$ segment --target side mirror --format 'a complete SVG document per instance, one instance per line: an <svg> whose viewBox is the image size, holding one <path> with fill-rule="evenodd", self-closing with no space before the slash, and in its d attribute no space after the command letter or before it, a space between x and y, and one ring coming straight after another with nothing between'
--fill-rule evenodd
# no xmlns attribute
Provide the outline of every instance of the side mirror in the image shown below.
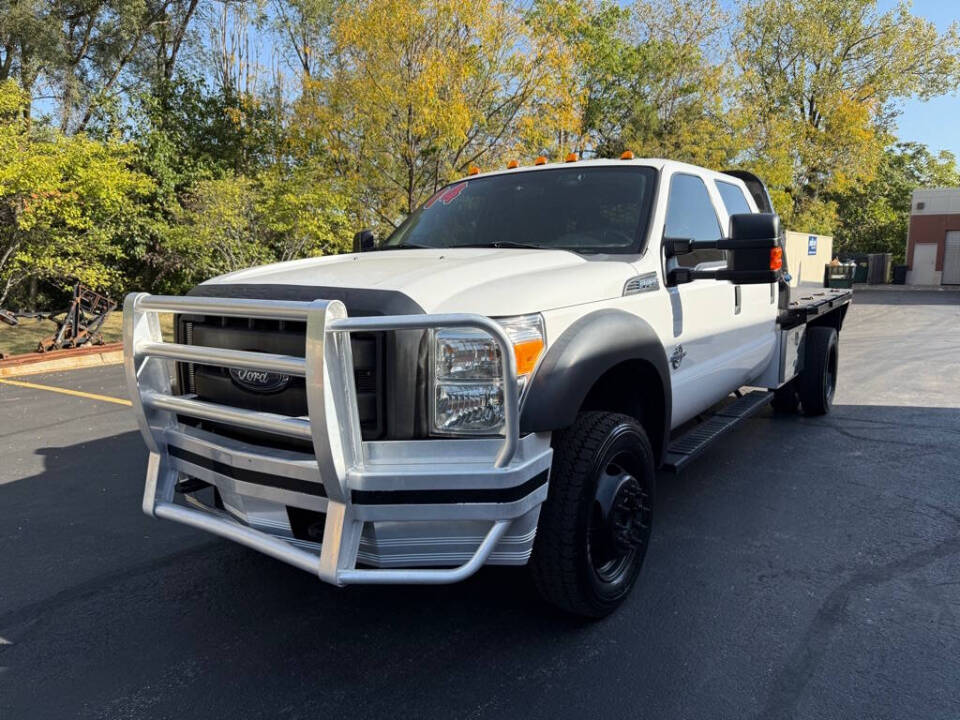
<svg viewBox="0 0 960 720"><path fill-rule="evenodd" d="M376 245L375 238L373 231L369 229L365 229L356 233L353 240L353 252L359 253L375 249Z"/></svg>
<svg viewBox="0 0 960 720"><path fill-rule="evenodd" d="M663 242L664 252L668 258L703 249L717 249L730 251L731 258L726 268L715 270L698 270L682 267L671 270L667 278L673 285L700 279L728 280L735 284L767 284L776 282L783 263L783 250L779 242L780 229L778 216L771 213L745 213L732 215L730 219L730 237L714 241L701 241L665 238Z"/></svg>

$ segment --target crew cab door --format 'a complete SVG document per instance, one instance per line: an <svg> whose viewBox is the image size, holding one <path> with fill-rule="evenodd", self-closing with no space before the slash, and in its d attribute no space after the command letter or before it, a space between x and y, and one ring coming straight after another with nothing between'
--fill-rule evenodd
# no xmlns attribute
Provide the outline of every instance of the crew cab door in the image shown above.
<svg viewBox="0 0 960 720"><path fill-rule="evenodd" d="M767 365L773 353L776 342L776 327L778 286L776 282L767 284L755 284L735 285L735 311L739 335L739 367L742 377L740 384L748 384L758 376ZM728 234L730 228L729 217L735 214L760 212L755 202L733 178L729 181L715 177L708 186L715 195L715 202Z"/></svg>
<svg viewBox="0 0 960 720"><path fill-rule="evenodd" d="M673 323L672 343L665 343L666 354L670 363L673 398L673 425L677 426L716 403L746 381L742 351L749 324L737 302L742 297L730 282L711 279L698 279L691 282L668 287ZM675 171L668 180L668 195L663 237L710 241L724 237L724 227L715 202L720 197L708 187L709 179L693 172ZM727 261L723 250L700 250L666 260L665 278L673 267L681 266L711 269L723 266Z"/></svg>

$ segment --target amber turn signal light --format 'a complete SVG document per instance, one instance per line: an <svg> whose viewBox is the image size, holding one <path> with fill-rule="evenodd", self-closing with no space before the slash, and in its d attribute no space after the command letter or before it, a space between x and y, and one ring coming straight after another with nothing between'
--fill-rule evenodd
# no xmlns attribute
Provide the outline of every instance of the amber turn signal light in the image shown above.
<svg viewBox="0 0 960 720"><path fill-rule="evenodd" d="M772 271L777 271L782 269L783 263L783 249L780 247L775 247L770 249L770 256L769 269Z"/></svg>
<svg viewBox="0 0 960 720"><path fill-rule="evenodd" d="M526 375L533 371L536 365L538 359L544 348L544 341L540 338L520 342L513 345L516 359L517 375Z"/></svg>

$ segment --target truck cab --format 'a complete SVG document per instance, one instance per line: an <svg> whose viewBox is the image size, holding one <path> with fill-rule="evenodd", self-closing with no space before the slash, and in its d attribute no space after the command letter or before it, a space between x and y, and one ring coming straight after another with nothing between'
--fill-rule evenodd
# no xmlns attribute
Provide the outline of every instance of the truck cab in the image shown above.
<svg viewBox="0 0 960 720"><path fill-rule="evenodd" d="M356 252L252 268L212 279L182 297L128 295L124 313L127 378L134 406L150 453L143 510L148 514L194 525L267 553L335 583L450 583L468 576L485 564L529 565L545 599L573 613L594 617L608 614L626 598L640 572L652 527L657 469L678 469L698 456L711 441L772 400L780 410L827 413L836 381L837 338L851 294L830 291L793 299L784 294L781 230L761 181L746 172L723 173L663 159L635 159L627 154L622 159L554 163L467 176L440 189L379 244L358 233ZM161 311L178 314L176 342L163 342L155 316Z"/></svg>

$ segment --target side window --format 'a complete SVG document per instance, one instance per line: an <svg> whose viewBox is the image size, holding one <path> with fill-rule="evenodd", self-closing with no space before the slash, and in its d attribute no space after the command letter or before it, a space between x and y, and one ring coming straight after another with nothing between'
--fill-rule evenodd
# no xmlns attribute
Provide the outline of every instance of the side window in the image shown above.
<svg viewBox="0 0 960 720"><path fill-rule="evenodd" d="M734 184L721 181L717 181L716 186L728 215L747 213L752 212L741 188Z"/></svg>
<svg viewBox="0 0 960 720"><path fill-rule="evenodd" d="M671 177L664 235L671 238L679 238L695 240L718 240L724 235L704 182L700 177L686 174L676 174ZM725 261L725 253L720 250L699 250L675 258L680 266L693 267L701 263Z"/></svg>

